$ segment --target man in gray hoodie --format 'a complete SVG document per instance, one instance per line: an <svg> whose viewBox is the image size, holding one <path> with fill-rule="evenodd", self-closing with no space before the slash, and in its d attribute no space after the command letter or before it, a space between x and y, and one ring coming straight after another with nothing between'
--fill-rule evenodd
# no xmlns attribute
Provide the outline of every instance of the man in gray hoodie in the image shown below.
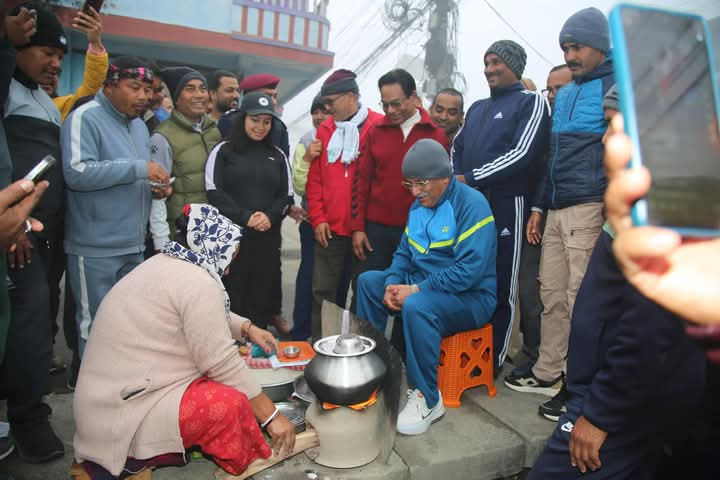
<svg viewBox="0 0 720 480"><path fill-rule="evenodd" d="M82 356L93 318L102 300L113 285L142 261L152 194L161 196L169 194L169 174L158 164L150 161L150 145L148 131L140 117L152 93L153 72L143 61L132 57L119 57L110 65L103 89L96 95L95 99L74 111L61 128L61 142L67 201L66 226L64 247L68 257L67 273L78 308L76 318L79 334L79 352Z"/></svg>

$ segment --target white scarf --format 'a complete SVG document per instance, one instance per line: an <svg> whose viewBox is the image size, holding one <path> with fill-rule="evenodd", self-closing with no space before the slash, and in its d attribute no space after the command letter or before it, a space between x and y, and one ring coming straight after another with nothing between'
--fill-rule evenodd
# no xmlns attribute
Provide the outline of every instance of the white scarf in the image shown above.
<svg viewBox="0 0 720 480"><path fill-rule="evenodd" d="M328 163L333 164L340 158L344 164L349 165L358 157L360 136L358 126L364 122L368 116L368 108L360 104L358 112L349 121L335 121L336 128L327 146L328 158Z"/></svg>

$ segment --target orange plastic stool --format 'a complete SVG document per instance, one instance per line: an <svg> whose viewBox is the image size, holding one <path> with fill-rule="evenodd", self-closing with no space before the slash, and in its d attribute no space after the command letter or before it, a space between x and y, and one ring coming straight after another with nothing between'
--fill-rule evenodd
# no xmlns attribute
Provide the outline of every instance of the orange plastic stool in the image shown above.
<svg viewBox="0 0 720 480"><path fill-rule="evenodd" d="M444 406L450 408L458 408L461 404L460 399L464 390L486 384L490 398L496 396L493 374L493 332L491 323L479 329L463 332L442 339L440 350L440 358L438 370L438 385L443 398Z"/></svg>

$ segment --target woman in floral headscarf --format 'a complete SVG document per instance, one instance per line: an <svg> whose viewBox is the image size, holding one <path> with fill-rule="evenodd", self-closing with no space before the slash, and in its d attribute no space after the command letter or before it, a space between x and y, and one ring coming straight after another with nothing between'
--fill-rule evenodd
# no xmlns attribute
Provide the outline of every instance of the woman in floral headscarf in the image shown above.
<svg viewBox="0 0 720 480"><path fill-rule="evenodd" d="M162 465L181 465L185 463L184 450L196 444L230 474L241 474L253 460L270 456L271 448L282 455L292 451L295 439L294 427L262 392L235 348L234 339L249 337L254 343L276 349L277 345L269 332L230 312L229 301L221 280L238 250L242 230L208 204L193 204L186 207L186 217L180 217L175 237L182 241L168 243L163 250L164 255L156 255L136 268L113 287L98 310L88 342L79 376L73 405L76 428L74 445L77 462L70 471L76 479L98 479L149 478L149 468ZM273 441L269 447L263 438L261 427L266 429Z"/></svg>

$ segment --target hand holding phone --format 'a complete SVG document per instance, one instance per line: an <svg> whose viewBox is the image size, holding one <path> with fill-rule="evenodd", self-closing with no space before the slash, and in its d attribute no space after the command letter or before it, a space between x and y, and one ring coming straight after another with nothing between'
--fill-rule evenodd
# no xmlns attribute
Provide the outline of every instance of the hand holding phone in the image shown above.
<svg viewBox="0 0 720 480"><path fill-rule="evenodd" d="M16 47L22 46L28 43L37 30L37 10L29 10L24 7L14 16L10 16L2 19L6 34L11 43Z"/></svg>
<svg viewBox="0 0 720 480"><path fill-rule="evenodd" d="M147 177L148 181L157 183L162 184L167 184L169 181L169 176L167 171L158 163L151 161L147 162Z"/></svg>
<svg viewBox="0 0 720 480"><path fill-rule="evenodd" d="M86 0L83 6L82 11L87 14L91 16L91 12L89 7L92 7L96 12L100 13L100 11L103 5L104 1L105 0Z"/></svg>
<svg viewBox="0 0 720 480"><path fill-rule="evenodd" d="M163 189L161 188L166 188L170 186L174 183L176 177L170 177L168 182L166 183L157 182L152 180L148 180L148 183L152 186L150 187L158 188Z"/></svg>
<svg viewBox="0 0 720 480"><path fill-rule="evenodd" d="M709 30L704 19L699 16L647 7L620 5L612 10L609 17L613 44L618 92L626 131L633 145L631 167L646 166L652 177L652 184L646 196L635 203L632 214L634 224L660 226L670 228L685 236L720 236L720 133L718 129L718 90Z"/></svg>
<svg viewBox="0 0 720 480"><path fill-rule="evenodd" d="M38 182L46 177L50 170L56 162L56 159L51 155L47 155L37 164L33 168L24 178L33 181L36 185Z"/></svg>

